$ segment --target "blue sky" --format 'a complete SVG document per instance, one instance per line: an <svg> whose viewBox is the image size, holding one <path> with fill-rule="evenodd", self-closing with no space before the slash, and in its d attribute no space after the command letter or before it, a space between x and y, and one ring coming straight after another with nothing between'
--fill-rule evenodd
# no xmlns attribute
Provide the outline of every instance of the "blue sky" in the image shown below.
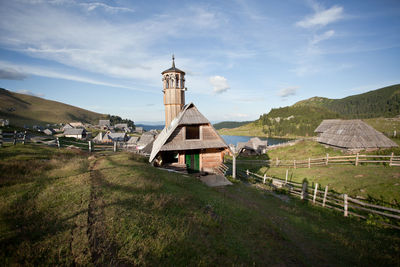
<svg viewBox="0 0 400 267"><path fill-rule="evenodd" d="M102 1L54 0L15 0L11 1L0 1L0 86L9 90L37 95L102 113L113 114L136 121L163 121L164 115L162 92L161 72L170 67L172 53L176 58L176 66L186 72L186 103L193 102L210 121L237 120L253 120L273 108L290 105L300 100L315 96L339 98L368 91L400 82L400 0L360 1L313 1L309 0L265 1L133 1L124 0Z"/></svg>

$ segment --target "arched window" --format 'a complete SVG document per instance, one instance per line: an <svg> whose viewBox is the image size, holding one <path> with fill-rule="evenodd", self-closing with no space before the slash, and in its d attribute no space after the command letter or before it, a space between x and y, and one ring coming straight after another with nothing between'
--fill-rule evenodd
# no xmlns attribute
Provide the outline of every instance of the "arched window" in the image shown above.
<svg viewBox="0 0 400 267"><path fill-rule="evenodd" d="M176 75L175 79L176 81L176 88L180 88L180 84L179 75Z"/></svg>

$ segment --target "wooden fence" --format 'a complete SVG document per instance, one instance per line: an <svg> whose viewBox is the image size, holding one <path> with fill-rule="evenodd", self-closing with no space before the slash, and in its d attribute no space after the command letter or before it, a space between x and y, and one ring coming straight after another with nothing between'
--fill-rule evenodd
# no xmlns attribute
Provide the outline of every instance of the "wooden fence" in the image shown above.
<svg viewBox="0 0 400 267"><path fill-rule="evenodd" d="M276 178L258 175L249 171L237 170L240 176L247 179L252 176L256 182L268 185L275 189L286 189L288 193L303 200L312 201L312 204L339 211L346 217L350 215L363 219L371 219L372 214L375 222L400 230L400 210L398 209L367 203L351 197L346 194L340 194L329 190L327 185L325 188L321 188L317 182L314 186L309 186L307 182L299 183L288 181L288 169L286 172L286 179L284 180Z"/></svg>
<svg viewBox="0 0 400 267"><path fill-rule="evenodd" d="M115 142L108 144L96 144L91 141L77 140L73 140L65 138L55 138L51 136L28 136L27 132L16 132L18 131L10 132L4 132L0 129L0 148L6 143L12 143L14 146L18 143L26 144L27 143L33 143L62 148L68 147L73 148L77 148L82 150L91 152L98 151L112 151L116 152L119 150L126 150L126 146L125 142Z"/></svg>
<svg viewBox="0 0 400 267"><path fill-rule="evenodd" d="M390 155L366 155L357 153L356 155L340 156L330 156L327 153L325 157L314 158L310 158L303 160L280 160L277 158L273 160L240 160L236 159L236 163L239 164L268 165L266 166L301 168L312 168L313 166L342 165L353 165L358 166L365 163L386 163L390 166L400 166L400 156L394 155L393 151Z"/></svg>

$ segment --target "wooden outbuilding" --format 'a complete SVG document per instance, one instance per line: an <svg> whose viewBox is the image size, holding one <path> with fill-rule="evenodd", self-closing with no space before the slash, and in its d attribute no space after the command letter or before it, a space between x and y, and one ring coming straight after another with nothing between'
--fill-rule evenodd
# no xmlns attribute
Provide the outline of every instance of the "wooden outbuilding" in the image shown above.
<svg viewBox="0 0 400 267"><path fill-rule="evenodd" d="M361 120L333 120L330 122L322 122L320 126L316 130L319 128L319 135L317 139L320 143L350 151L356 152L362 150L372 150L389 148L398 146L395 142L386 137L383 133L379 132L369 125Z"/></svg>
<svg viewBox="0 0 400 267"><path fill-rule="evenodd" d="M218 168L223 162L225 153L230 153L229 147L216 131L212 125L198 110L196 106L192 103L185 105L185 91L187 90L184 86L185 79L184 78L185 73L175 67L174 58L173 59L172 67L166 71L162 72L164 85L164 90L165 120L166 126L153 143L149 161L158 166L174 166L183 167L190 171L199 171L211 173L219 173Z"/></svg>

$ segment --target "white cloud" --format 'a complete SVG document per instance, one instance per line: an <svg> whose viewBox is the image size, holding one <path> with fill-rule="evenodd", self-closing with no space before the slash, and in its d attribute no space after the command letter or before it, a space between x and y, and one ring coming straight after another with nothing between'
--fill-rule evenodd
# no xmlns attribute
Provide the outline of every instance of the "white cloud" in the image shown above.
<svg viewBox="0 0 400 267"><path fill-rule="evenodd" d="M24 80L27 76L26 74L13 68L7 67L2 67L4 68L0 69L0 79L15 80Z"/></svg>
<svg viewBox="0 0 400 267"><path fill-rule="evenodd" d="M122 7L115 7L107 5L103 3L96 2L93 2L89 3L80 3L79 5L83 6L84 7L89 11L92 11L96 9L101 8L108 12L113 13L120 12L118 11L125 12L134 12L134 10L130 8Z"/></svg>
<svg viewBox="0 0 400 267"><path fill-rule="evenodd" d="M339 6L334 6L330 8L323 10L321 8L317 8L316 13L311 16L309 16L302 20L297 22L296 25L300 27L306 28L310 28L320 26L325 26L329 24L339 20L343 18L343 7Z"/></svg>
<svg viewBox="0 0 400 267"><path fill-rule="evenodd" d="M23 89L21 90L16 91L17 93L29 95L34 96L40 97L44 97L44 94L40 93L34 93L28 90Z"/></svg>
<svg viewBox="0 0 400 267"><path fill-rule="evenodd" d="M222 76L220 76L216 75L218 76L213 76L209 78L209 82L211 83L213 87L213 91L218 94L222 93L226 91L230 88L229 86L226 78Z"/></svg>
<svg viewBox="0 0 400 267"><path fill-rule="evenodd" d="M278 95L279 96L283 98L286 98L290 96L296 95L297 91L300 88L297 86L293 86L289 87L283 88L279 90Z"/></svg>
<svg viewBox="0 0 400 267"><path fill-rule="evenodd" d="M123 19L116 21L108 20L101 16L89 16L78 9L63 8L62 3L68 6L69 1L59 1L55 5L45 1L33 8L25 8L12 1L4 5L0 11L1 18L0 23L0 46L34 57L56 62L83 71L87 71L100 74L106 77L119 78L130 80L139 80L155 86L160 86L160 66L165 66L168 61L165 46L161 49L157 48L158 44L172 38L178 38L183 36L194 35L198 38L209 34L208 29L213 29L219 25L220 16L216 16L213 12L201 7L185 9L186 13L176 10L174 14L169 13L151 16L143 20L136 20L129 22ZM202 60L189 63L195 69L202 64ZM105 8L94 3L93 8ZM183 58L179 58L179 62L189 62ZM178 18L176 13L182 13Z"/></svg>
<svg viewBox="0 0 400 267"><path fill-rule="evenodd" d="M324 33L319 35L315 35L311 42L311 45L315 45L320 42L331 38L335 33L335 31L334 30L330 30L325 32Z"/></svg>
<svg viewBox="0 0 400 267"><path fill-rule="evenodd" d="M16 64L9 62L4 61L0 61L0 68L6 68L6 66L11 66L11 69L18 69L21 73L45 77L74 81L103 86L118 88L123 88L131 90L148 92L147 90L134 88L133 87L121 84L117 84L98 80L82 76L72 74L68 74L57 70L44 68L42 67L26 65Z"/></svg>

